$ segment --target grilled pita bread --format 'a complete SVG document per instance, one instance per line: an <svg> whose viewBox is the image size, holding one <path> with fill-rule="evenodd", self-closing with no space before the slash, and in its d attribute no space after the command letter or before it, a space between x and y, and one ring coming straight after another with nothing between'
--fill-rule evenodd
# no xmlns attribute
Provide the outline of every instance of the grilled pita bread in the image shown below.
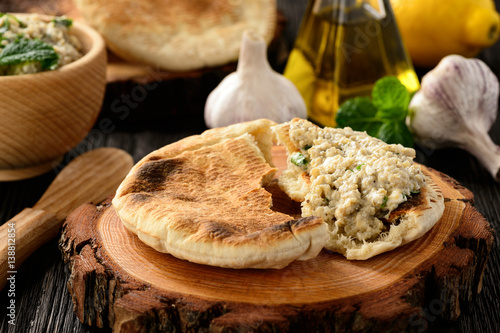
<svg viewBox="0 0 500 333"><path fill-rule="evenodd" d="M276 0L244 0L240 1L224 0L191 0L187 1L171 0L75 0L77 8L87 22L103 35L109 48L115 53L126 60L148 64L165 70L176 71L186 71L222 65L237 60L243 31L250 30L261 36L269 44L274 34L276 23Z"/></svg>
<svg viewBox="0 0 500 333"><path fill-rule="evenodd" d="M328 236L326 224L319 218L313 217L295 219L289 215L271 210L272 202L271 194L263 188L272 181L276 168L270 166L272 138L270 127L274 122L266 120L250 122L206 131L202 135L192 136L152 152L135 165L117 191L113 204L124 225L145 243L158 251L169 253L176 257L197 263L230 268L282 268L294 260L306 260L316 256L324 246Z"/></svg>
<svg viewBox="0 0 500 333"><path fill-rule="evenodd" d="M389 251L419 238L429 231L442 216L444 209L444 199L438 185L434 183L426 171L422 170L425 180L425 185L421 187L418 194L414 194L392 211L384 212L384 217L380 216L378 222L382 227L376 236L369 239L358 239L351 234L346 234L346 226L336 222L336 207L329 202L325 204L327 210L331 208L330 217L325 220L329 227L329 239L324 248L343 254L348 259L364 260L384 252ZM311 171L312 175L290 162L292 154L300 152L304 142L297 138L293 138L292 128L297 128L298 133L308 133L315 137L314 142L320 144L317 140L322 136L326 136L334 140L334 135L319 133L325 130L303 119L295 119L290 122L278 125L273 127L279 142L286 147L288 156L288 167L279 178L279 185L292 199L302 203L302 216L308 216L304 212L309 210L311 194L323 190L314 181L317 173ZM357 191L359 184L352 184L351 190ZM339 171L334 169L333 174Z"/></svg>

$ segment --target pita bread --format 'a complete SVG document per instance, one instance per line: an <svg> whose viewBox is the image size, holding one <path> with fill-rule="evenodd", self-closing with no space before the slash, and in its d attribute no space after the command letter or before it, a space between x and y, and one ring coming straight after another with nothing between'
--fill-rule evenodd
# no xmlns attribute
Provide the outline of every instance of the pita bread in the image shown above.
<svg viewBox="0 0 500 333"><path fill-rule="evenodd" d="M161 252L169 253L176 257L197 263L230 268L282 268L294 260L306 260L316 256L322 249L327 239L327 226L320 218L312 217L296 219L288 215L271 210L272 202L271 194L262 187L270 183L276 171L266 160L264 152L270 157L270 126L274 123L266 119L227 127L209 130L200 135L189 137L155 151L148 155L135 165L117 191L113 204L124 225L146 244ZM260 148L255 138L261 138Z"/></svg>
<svg viewBox="0 0 500 333"><path fill-rule="evenodd" d="M191 0L187 1L169 0L75 0L76 6L87 22L103 35L109 47L114 53L127 60L146 64L170 71L186 71L222 65L237 60L243 31L250 30L261 36L269 44L274 35L277 9L275 0Z"/></svg>
<svg viewBox="0 0 500 333"><path fill-rule="evenodd" d="M419 166L411 161L399 162L388 172L393 179L387 179L384 169L392 167L383 163L383 159L399 160L415 151L398 145L388 145L377 139L371 138L364 133L353 131L349 128L341 129L321 128L305 120L295 119L290 122L278 125L273 127L279 142L286 147L288 155L288 169L279 177L279 185L291 198L302 203L302 216L316 215L322 217L329 227L329 239L325 245L326 249L343 254L348 259L364 260L384 252L389 251L419 238L429 231L442 216L444 209L444 199L439 188L430 177L423 174ZM416 188L408 188L406 193L391 188L399 178L404 186L415 181L411 178L423 178L417 195L409 193ZM375 160L372 165L364 160L356 161L357 155L354 150L363 150L366 156L375 155L376 149L382 149L382 159ZM293 153L303 153L310 160L307 167L294 165L290 160ZM380 192L387 193L382 202L371 199L373 194ZM367 145L352 146L351 142L358 139L364 142L372 142L373 146ZM341 167L331 162L337 160L341 163L350 163L351 168ZM369 168L369 175L364 174L356 175L363 168ZM388 202L394 197L398 200L391 208ZM363 181L358 177L366 177Z"/></svg>

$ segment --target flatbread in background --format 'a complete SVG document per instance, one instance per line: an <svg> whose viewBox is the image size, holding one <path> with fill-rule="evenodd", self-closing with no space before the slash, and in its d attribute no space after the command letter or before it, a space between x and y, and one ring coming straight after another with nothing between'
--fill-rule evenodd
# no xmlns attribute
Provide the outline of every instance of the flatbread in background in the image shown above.
<svg viewBox="0 0 500 333"><path fill-rule="evenodd" d="M251 30L265 39L269 44L274 34L277 20L277 8L275 0L145 0L138 1L125 0L74 0L77 8L87 22L103 35L109 48L116 54L129 61L148 64L155 68L173 71L186 71L222 65L238 59L242 35L245 30Z"/></svg>
<svg viewBox="0 0 500 333"><path fill-rule="evenodd" d="M296 219L288 215L271 210L272 196L263 187L269 184L277 170L268 163L262 150L270 150L269 143L272 138L269 128L274 122L261 120L207 131L201 135L186 138L153 152L137 163L120 186L113 201L113 205L125 226L137 235L146 244L161 252L169 253L176 257L197 263L230 268L281 268L296 260L306 260L314 257L322 250L327 238L327 226L320 218L312 217ZM255 138L261 139L260 148Z"/></svg>
<svg viewBox="0 0 500 333"><path fill-rule="evenodd" d="M279 142L286 147L288 156L288 167L279 178L279 184L283 191L291 198L302 203L302 216L320 215L329 226L329 239L324 248L343 254L348 259L364 260L391 250L420 238L438 222L444 212L444 199L439 187L417 164L407 161L407 157L414 151L399 145L388 145L377 139L370 138L364 133L343 129L321 128L303 119L295 119L290 122L277 125L273 127ZM394 181L410 184L412 177L423 179L423 186L414 194L389 191ZM351 137L363 143L355 147L356 150L362 150L365 156L373 156L378 149L383 157L370 163L355 158L356 154L350 141ZM292 154L306 154L307 166L296 166L291 161ZM374 193L387 191L384 202L375 202ZM404 201L389 210L388 197ZM397 160L399 164L392 169L383 162ZM359 213L364 208L360 203L373 201L365 208L371 214ZM383 170L389 170L394 179L388 178ZM344 161L351 161L352 165L345 169ZM370 168L370 172L365 175L361 168ZM355 177L357 172L365 178ZM308 156L309 151L316 157ZM367 144L374 140L373 145Z"/></svg>

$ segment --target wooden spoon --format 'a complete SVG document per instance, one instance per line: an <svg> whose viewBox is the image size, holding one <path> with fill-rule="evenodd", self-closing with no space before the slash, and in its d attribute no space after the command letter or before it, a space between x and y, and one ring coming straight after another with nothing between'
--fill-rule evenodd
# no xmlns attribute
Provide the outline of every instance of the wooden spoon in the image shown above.
<svg viewBox="0 0 500 333"><path fill-rule="evenodd" d="M31 208L26 208L0 227L0 289L1 291L7 282L7 277L15 274L18 267L37 249L53 238L58 234L63 222L68 214L84 203L97 203L102 201L108 196L114 193L133 165L133 159L128 153L120 149L109 148L99 148L83 154L71 161L57 176L37 203Z"/></svg>

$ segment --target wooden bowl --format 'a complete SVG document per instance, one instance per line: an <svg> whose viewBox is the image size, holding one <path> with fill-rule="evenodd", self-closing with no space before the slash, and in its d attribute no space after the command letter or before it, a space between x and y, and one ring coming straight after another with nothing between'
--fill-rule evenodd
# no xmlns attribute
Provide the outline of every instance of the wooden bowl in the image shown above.
<svg viewBox="0 0 500 333"><path fill-rule="evenodd" d="M0 181L12 181L36 176L55 168L63 156L85 138L94 124L100 111L106 86L106 53L105 42L97 32L85 24L74 22L72 30L82 43L84 56L79 59L56 70L38 73L13 76L0 76Z"/></svg>

